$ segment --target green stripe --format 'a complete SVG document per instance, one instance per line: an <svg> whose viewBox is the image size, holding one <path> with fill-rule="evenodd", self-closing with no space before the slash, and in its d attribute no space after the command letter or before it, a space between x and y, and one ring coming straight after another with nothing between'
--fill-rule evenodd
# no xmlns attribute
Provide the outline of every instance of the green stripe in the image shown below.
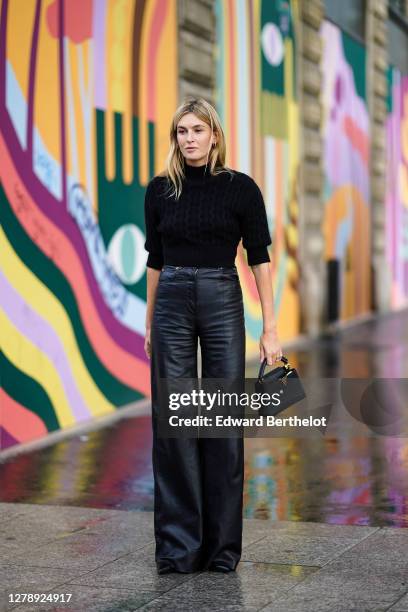
<svg viewBox="0 0 408 612"><path fill-rule="evenodd" d="M347 62L352 71L354 78L354 84L357 95L361 97L366 102L366 50L364 45L350 36L345 32L341 30L341 35L344 55Z"/></svg>
<svg viewBox="0 0 408 612"><path fill-rule="evenodd" d="M4 353L0 350L0 356L1 386L10 397L41 418L49 432L61 429L60 428L52 403L48 395L42 386L34 379L27 375L17 368L9 361Z"/></svg>
<svg viewBox="0 0 408 612"><path fill-rule="evenodd" d="M71 322L79 350L90 374L100 390L112 404L118 407L145 397L141 393L123 384L112 375L98 359L89 341L81 320L76 300L70 285L66 278L50 259L41 251L23 230L10 207L2 185L0 185L0 203L2 222L5 232L16 253L25 264L44 284L50 290L63 306Z"/></svg>

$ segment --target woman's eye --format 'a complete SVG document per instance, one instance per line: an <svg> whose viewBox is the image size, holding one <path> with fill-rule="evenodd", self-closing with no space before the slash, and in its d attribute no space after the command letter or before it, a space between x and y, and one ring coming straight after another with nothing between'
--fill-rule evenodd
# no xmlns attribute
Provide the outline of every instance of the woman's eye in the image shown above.
<svg viewBox="0 0 408 612"><path fill-rule="evenodd" d="M183 130L179 130L178 133L181 134L185 134L185 131ZM194 131L198 132L202 132L204 130L200 129L198 129Z"/></svg>

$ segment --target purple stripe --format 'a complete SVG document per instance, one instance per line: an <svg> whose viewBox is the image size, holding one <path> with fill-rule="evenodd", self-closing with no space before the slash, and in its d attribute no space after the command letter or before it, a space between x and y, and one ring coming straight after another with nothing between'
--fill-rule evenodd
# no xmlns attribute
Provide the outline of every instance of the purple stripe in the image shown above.
<svg viewBox="0 0 408 612"><path fill-rule="evenodd" d="M32 160L33 156L33 127L34 105L34 94L35 78L37 62L38 41L39 35L39 29L41 10L41 0L37 0L34 21L34 25L31 44L30 57L29 77L28 94L28 103L27 124L26 128L27 132L26 140L27 144L27 152Z"/></svg>
<svg viewBox="0 0 408 612"><path fill-rule="evenodd" d="M1 13L0 30L0 126L10 155L16 168L19 172L19 177L38 208L64 233L75 249L81 262L93 299L100 317L113 340L125 350L142 361L147 363L147 357L144 352L144 337L128 329L117 320L103 299L93 273L86 248L79 230L71 216L49 191L44 186L32 170L32 161L22 149L19 142L5 105L5 47L8 0L3 0Z"/></svg>
<svg viewBox="0 0 408 612"><path fill-rule="evenodd" d="M6 429L0 425L0 451L20 443L19 442L19 441L12 436Z"/></svg>
<svg viewBox="0 0 408 612"><path fill-rule="evenodd" d="M67 196L66 173L66 142L65 119L65 91L64 56L64 4L63 0L59 0L58 5L58 23L59 53L59 82L60 104L60 134L61 156L61 165L62 199L64 209L67 209Z"/></svg>
<svg viewBox="0 0 408 612"><path fill-rule="evenodd" d="M48 356L57 371L66 395L68 403L77 422L88 419L92 416L83 399L77 387L63 346L56 332L52 327L49 322L31 308L11 285L0 271L0 291L3 307L11 322L17 327L21 334L31 341L41 352Z"/></svg>
<svg viewBox="0 0 408 612"><path fill-rule="evenodd" d="M106 42L105 38L106 18L106 0L99 0L99 3L94 3L93 10L93 30L94 52L94 58L98 57L98 61L94 60L95 81L95 106L106 111L106 80L105 76L106 66Z"/></svg>

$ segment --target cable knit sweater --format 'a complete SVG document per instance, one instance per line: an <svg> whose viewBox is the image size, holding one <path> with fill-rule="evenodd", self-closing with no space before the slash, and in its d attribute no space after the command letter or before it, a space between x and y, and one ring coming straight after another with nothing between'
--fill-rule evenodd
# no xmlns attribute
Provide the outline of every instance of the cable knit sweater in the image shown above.
<svg viewBox="0 0 408 612"><path fill-rule="evenodd" d="M254 265L270 261L267 247L271 242L264 202L261 191L253 179L244 173L234 170L232 178L229 172L224 172L216 176L210 174L205 165L193 166L186 164L182 192L178 201L168 195L169 187L166 177L156 176L148 183L145 198L145 215L146 237L145 248L149 253L146 266L159 270L165 265L207 267L234 266L238 245L242 237L244 247L247 251L248 265Z"/></svg>

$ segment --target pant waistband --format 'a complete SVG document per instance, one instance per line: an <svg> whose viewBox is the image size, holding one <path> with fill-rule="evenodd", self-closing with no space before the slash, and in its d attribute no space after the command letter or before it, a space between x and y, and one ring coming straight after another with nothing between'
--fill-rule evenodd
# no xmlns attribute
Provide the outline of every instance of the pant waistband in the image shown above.
<svg viewBox="0 0 408 612"><path fill-rule="evenodd" d="M163 270L167 269L172 270L226 270L237 270L236 266L235 265L231 266L209 267L186 266L176 266L165 264L162 269Z"/></svg>
<svg viewBox="0 0 408 612"><path fill-rule="evenodd" d="M175 280L179 279L182 280L201 278L199 279L220 279L220 280L228 278L239 280L239 275L236 266L203 267L189 266L181 266L165 265L162 269L160 275L160 279Z"/></svg>

